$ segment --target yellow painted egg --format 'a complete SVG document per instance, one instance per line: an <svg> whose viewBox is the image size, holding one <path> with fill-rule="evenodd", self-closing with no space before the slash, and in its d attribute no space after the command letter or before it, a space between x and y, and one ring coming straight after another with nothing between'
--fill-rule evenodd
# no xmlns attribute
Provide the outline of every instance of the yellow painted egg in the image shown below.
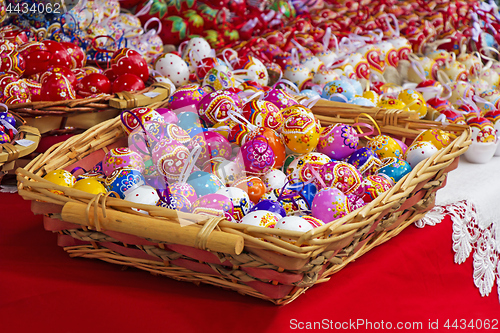
<svg viewBox="0 0 500 333"><path fill-rule="evenodd" d="M95 178L90 178L86 179L82 179L76 182L73 186L74 189L76 189L89 193L94 194L105 193L107 192L105 187L104 186L100 181Z"/></svg>
<svg viewBox="0 0 500 333"><path fill-rule="evenodd" d="M406 104L402 101L398 99L386 99L379 101L379 103L377 105L378 107L388 109L396 109L403 110L406 108Z"/></svg>
<svg viewBox="0 0 500 333"><path fill-rule="evenodd" d="M380 96L375 92L371 90L367 90L369 91L364 91L362 97L366 98L373 102L373 103L378 104L380 100Z"/></svg>
<svg viewBox="0 0 500 333"><path fill-rule="evenodd" d="M409 89L405 89L398 94L398 99L405 103L408 106L409 110L415 111L419 114L419 118L424 118L427 113L427 105L421 93L415 90Z"/></svg>
<svg viewBox="0 0 500 333"><path fill-rule="evenodd" d="M389 157L393 157L402 158L404 151L403 147L394 139L389 136L385 135L378 135L371 140L367 143L367 147L372 149L377 155L381 159Z"/></svg>
<svg viewBox="0 0 500 333"><path fill-rule="evenodd" d="M285 120L282 132L287 147L295 153L302 154L308 153L315 149L319 141L320 126L313 115L310 115L304 112L299 112L301 113L291 115Z"/></svg>
<svg viewBox="0 0 500 333"><path fill-rule="evenodd" d="M65 170L58 169L50 172L46 174L43 178L55 184L60 186L71 187L75 184L76 180L75 176L74 176L69 172ZM51 190L51 192L59 194L63 194L61 191Z"/></svg>
<svg viewBox="0 0 500 333"><path fill-rule="evenodd" d="M438 150L447 146L453 139L450 133L447 132L440 129L435 128L426 130L419 134L415 139L412 144L416 142L423 141L427 141L432 143Z"/></svg>

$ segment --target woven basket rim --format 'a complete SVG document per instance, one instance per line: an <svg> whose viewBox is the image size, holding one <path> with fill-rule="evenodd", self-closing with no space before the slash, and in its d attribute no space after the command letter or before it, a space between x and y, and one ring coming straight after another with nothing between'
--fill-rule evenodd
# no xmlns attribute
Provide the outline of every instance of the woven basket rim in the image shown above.
<svg viewBox="0 0 500 333"><path fill-rule="evenodd" d="M411 194L418 184L427 180L452 163L455 158L464 153L471 142L471 132L467 126L458 126L449 125L451 129L462 131L449 145L418 165L407 175L390 189L363 207L354 211L339 219L329 222L322 226L311 230L305 233L241 225L219 219L211 230L217 227L224 233L239 235L245 239L245 246L249 245L273 250L286 255L299 258L307 258L332 243L347 237L375 220L380 213L401 203L402 199ZM39 176L50 170L46 170L47 162L67 149L77 156L86 152L92 152L98 150L107 145L101 144L93 145L92 141L106 133L112 134L110 140L117 140L120 134L124 134L119 117L97 125L83 133L58 144L54 146L44 154L39 156L23 169L18 169L19 192L27 199L33 199L29 192L34 192L34 187L39 186L42 181ZM130 208L134 207L148 211L156 218L163 218L174 213L182 218L190 219L203 226L214 221L204 216L200 221L200 216L171 210L165 208L136 204L120 199L108 198L108 209L120 210L136 216L141 214L132 212ZM74 200L87 203L96 198L91 195L82 191L70 189L52 184L46 184L46 188L53 188L66 194L59 197L55 195L49 195L45 198L51 202L58 202L62 204ZM398 118L398 122L441 128L443 124L431 121L412 120L407 118ZM297 239L295 245L272 236L284 236ZM377 113L391 114L401 113L389 110L377 109ZM75 142L80 142L83 147L74 147ZM361 113L367 108L360 108ZM69 163L61 168L68 167ZM55 166L50 164L49 169Z"/></svg>

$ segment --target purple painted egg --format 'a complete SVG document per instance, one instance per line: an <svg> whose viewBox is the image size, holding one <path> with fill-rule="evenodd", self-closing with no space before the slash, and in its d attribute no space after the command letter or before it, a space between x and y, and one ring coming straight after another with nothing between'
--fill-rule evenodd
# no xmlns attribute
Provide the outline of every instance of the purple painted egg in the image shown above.
<svg viewBox="0 0 500 333"><path fill-rule="evenodd" d="M279 202L285 211L287 215L304 215L304 212L310 211L310 208L308 202L300 192L295 191L288 189L277 189L266 192L261 199L261 201L268 200Z"/></svg>
<svg viewBox="0 0 500 333"><path fill-rule="evenodd" d="M349 204L347 196L338 189L331 187L327 188L321 189L315 197L312 204L312 216L319 219L325 223L327 223L335 220L341 218L349 213Z"/></svg>
<svg viewBox="0 0 500 333"><path fill-rule="evenodd" d="M208 124L213 125L224 120L228 119L230 109L241 114L242 102L238 95L228 90L218 90L204 96L199 104L198 111L199 117Z"/></svg>
<svg viewBox="0 0 500 333"><path fill-rule="evenodd" d="M233 205L231 201L227 196L221 194L211 193L213 194L208 194L201 197L192 204L191 209L191 213L195 214L199 214L211 216L219 216L224 217L232 221L233 217L234 210Z"/></svg>
<svg viewBox="0 0 500 333"><path fill-rule="evenodd" d="M274 200L266 199L262 199L249 210L251 211L249 212L262 210L263 211L268 211L278 215L282 217L286 217L286 212L285 210L278 201Z"/></svg>
<svg viewBox="0 0 500 333"><path fill-rule="evenodd" d="M125 147L118 147L110 150L104 157L102 162L103 172L108 177L115 169L124 168L126 167L138 170L142 174L145 170L145 165L140 155L129 148Z"/></svg>
<svg viewBox="0 0 500 333"><path fill-rule="evenodd" d="M271 89L271 90L267 92L264 96L264 100L272 103L278 107L279 109L283 109L291 106L299 104L292 96L285 91L280 89Z"/></svg>
<svg viewBox="0 0 500 333"><path fill-rule="evenodd" d="M196 165L203 169L204 164L214 158L230 159L232 151L231 145L227 139L219 133L211 131L204 131L193 136L188 144L188 148L191 152L196 146L201 146L201 152L196 162Z"/></svg>
<svg viewBox="0 0 500 333"><path fill-rule="evenodd" d="M352 193L357 194L363 180L361 173L352 165L348 163L339 161L336 161L325 164L319 171L320 178L323 182L318 180L314 183L320 188L325 188L333 187L337 188L347 195Z"/></svg>
<svg viewBox="0 0 500 333"><path fill-rule="evenodd" d="M197 112L198 106L202 99L206 94L205 90L196 85L185 85L174 92L170 97L168 101L170 110L171 109L177 114L181 112Z"/></svg>
<svg viewBox="0 0 500 333"><path fill-rule="evenodd" d="M140 186L145 185L145 180L143 175L137 170L130 168L120 168L114 170L105 180L104 184L109 192L113 191L117 193L121 199L125 198L126 192L130 190L134 189Z"/></svg>
<svg viewBox="0 0 500 333"><path fill-rule="evenodd" d="M169 185L170 194L174 195L176 194L181 195L185 197L192 203L194 203L198 198L198 197L194 188L190 184L186 183L176 183Z"/></svg>
<svg viewBox="0 0 500 333"><path fill-rule="evenodd" d="M352 194L348 194L347 197L350 209L350 211L353 211L362 207L366 205L366 202L360 197L356 195Z"/></svg>
<svg viewBox="0 0 500 333"><path fill-rule="evenodd" d="M350 164L356 167L362 175L366 176L368 175L375 174L378 169L381 165L381 161L372 149L367 147L362 148L358 149L353 153L349 157L347 161Z"/></svg>
<svg viewBox="0 0 500 333"><path fill-rule="evenodd" d="M191 201L182 195L178 194L172 194L169 199L168 201L163 200L159 200L157 204L157 206L180 211L188 213L191 212L191 208L192 204Z"/></svg>
<svg viewBox="0 0 500 333"><path fill-rule="evenodd" d="M244 144L241 148L239 154L241 154L245 168L248 172L259 173L264 173L271 169L275 164L275 155L271 147L267 143L257 139L252 139Z"/></svg>
<svg viewBox="0 0 500 333"><path fill-rule="evenodd" d="M356 130L351 126L344 124L337 124L333 125L330 125L321 132L317 148L318 152L325 154L331 158L336 160L340 160L345 158L352 154L357 149L359 141Z"/></svg>
<svg viewBox="0 0 500 333"><path fill-rule="evenodd" d="M152 155L152 160L158 172L165 176L169 181L178 180L189 155L189 150L183 145L171 139L165 139L153 148Z"/></svg>

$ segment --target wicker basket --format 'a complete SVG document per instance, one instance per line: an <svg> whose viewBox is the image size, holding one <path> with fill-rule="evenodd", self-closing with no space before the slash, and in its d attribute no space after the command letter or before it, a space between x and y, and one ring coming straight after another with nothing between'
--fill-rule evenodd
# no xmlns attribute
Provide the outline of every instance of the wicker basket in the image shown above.
<svg viewBox="0 0 500 333"><path fill-rule="evenodd" d="M118 93L114 95L107 95L71 100L52 102L36 102L12 104L8 104L9 109L14 111L18 114L26 119L28 125L38 128L41 134L62 134L71 131L80 131L88 129L106 120L114 118L119 115L122 109L145 106L166 100L170 95L170 86L164 83L156 82L142 91L134 94L127 92Z"/></svg>
<svg viewBox="0 0 500 333"><path fill-rule="evenodd" d="M36 150L40 141L40 133L38 129L31 126L27 126L25 120L15 113L11 112L11 113L16 119L18 133L12 143L8 143L0 144L0 182L5 174L19 167L25 166L28 163L20 163L21 159L28 156ZM27 140L25 144L19 144L17 140Z"/></svg>
<svg viewBox="0 0 500 333"><path fill-rule="evenodd" d="M57 168L72 169L78 166L88 169L101 159L110 148L126 145L126 138L119 119L112 119L92 128L80 135L54 146L44 154L39 156L23 169L17 169L19 194L31 201L33 213L44 214L45 229L60 233L58 243L73 257L94 258L125 266L131 266L179 280L211 284L270 301L276 304L288 304L314 284L328 281L329 277L366 252L397 235L433 207L436 190L444 186L447 173L457 166L459 156L465 152L470 142L470 131L467 126L451 125L444 129L457 133L457 138L445 148L419 164L393 187L370 203L346 216L305 233L263 228L229 222L223 219L179 212L159 207L138 204L102 195L94 196L74 189L57 186L40 178L46 173ZM393 135L409 143L423 130L443 126L439 123L410 119L411 112L360 107L331 102L320 102L312 109L324 124L340 122L353 123L360 113L367 113L377 120L383 133ZM131 210L132 206L149 212L149 217ZM294 239L295 243L285 242L276 235ZM49 191L55 189L65 194L61 195ZM361 116L359 120L369 122Z"/></svg>

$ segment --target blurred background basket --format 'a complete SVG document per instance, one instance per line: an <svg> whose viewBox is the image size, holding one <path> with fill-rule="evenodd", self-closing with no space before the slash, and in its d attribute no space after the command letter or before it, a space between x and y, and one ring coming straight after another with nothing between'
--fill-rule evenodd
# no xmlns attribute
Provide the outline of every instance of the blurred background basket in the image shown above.
<svg viewBox="0 0 500 333"><path fill-rule="evenodd" d="M136 204L123 200L100 195L96 196L70 188L61 187L40 178L54 169L71 170L78 166L88 170L99 161L110 148L126 146L127 140L119 119L111 119L90 129L84 133L54 146L44 154L39 156L23 169L17 169L19 194L26 200L32 200L32 211L37 214L44 214L44 223L47 230L59 233L58 243L73 257L94 258L121 265L130 266L179 280L211 284L270 301L276 304L288 304L314 284L328 281L329 277L366 252L390 239L424 215L433 207L436 191L445 185L447 173L457 167L459 157L469 147L471 133L467 126L451 125L445 127L440 123L414 119L414 113L385 109L361 107L320 100L312 110L323 124L369 122L364 113L377 120L382 132L400 139L408 145L421 131L431 128L440 128L457 134L456 139L433 156L423 161L390 189L365 206L339 219L304 233L257 227L229 222L223 219L185 213L154 206ZM131 206L149 212L150 217L133 211ZM58 190L65 194L55 194L50 190ZM295 244L279 238L295 240Z"/></svg>

